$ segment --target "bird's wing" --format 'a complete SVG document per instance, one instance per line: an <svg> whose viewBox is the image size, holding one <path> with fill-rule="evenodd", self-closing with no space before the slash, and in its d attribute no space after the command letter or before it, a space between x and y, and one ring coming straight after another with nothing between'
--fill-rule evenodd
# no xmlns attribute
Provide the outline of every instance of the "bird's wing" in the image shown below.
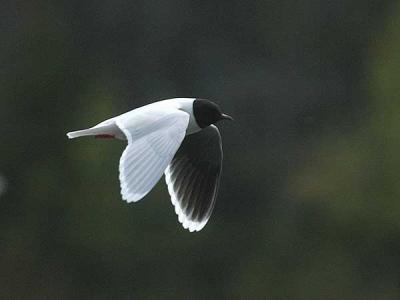
<svg viewBox="0 0 400 300"><path fill-rule="evenodd" d="M189 114L179 110L165 110L152 112L145 115L141 114L137 115L136 118L126 117L116 118L116 124L126 136L128 144L121 157L119 166L121 190L122 198L128 202L137 201L144 197L154 186L158 182L166 168L171 161L185 136L189 120Z"/></svg>
<svg viewBox="0 0 400 300"><path fill-rule="evenodd" d="M201 230L204 227L211 215L215 202L220 179L222 164L222 146L220 134L216 126L212 125L197 133L187 136L171 162L165 171L166 181L171 198L172 203L175 207L175 211L184 228L188 229L192 232Z"/></svg>

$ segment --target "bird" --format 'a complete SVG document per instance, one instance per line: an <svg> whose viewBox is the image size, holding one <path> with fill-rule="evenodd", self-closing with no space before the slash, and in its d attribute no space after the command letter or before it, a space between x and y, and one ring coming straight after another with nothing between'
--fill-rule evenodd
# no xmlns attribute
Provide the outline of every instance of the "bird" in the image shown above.
<svg viewBox="0 0 400 300"><path fill-rule="evenodd" d="M221 136L219 131L215 124L223 120L234 120L231 116L223 113L218 105L210 100L199 98L172 98L151 103L106 120L90 128L66 133L69 139L86 136L93 136L97 138L113 138L127 141L127 145L123 152L119 162L119 176L122 199L129 203L139 201L148 194L164 174L170 197L179 221L183 227L191 232L200 231L207 223L212 213L216 200L221 176L223 155Z"/></svg>

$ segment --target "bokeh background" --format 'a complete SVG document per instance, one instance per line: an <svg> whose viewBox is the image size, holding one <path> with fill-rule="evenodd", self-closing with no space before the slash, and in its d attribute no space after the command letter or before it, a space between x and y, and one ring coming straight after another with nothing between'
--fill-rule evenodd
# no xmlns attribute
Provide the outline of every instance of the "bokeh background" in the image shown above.
<svg viewBox="0 0 400 300"><path fill-rule="evenodd" d="M39 1L0 1L0 14L0 299L400 299L400 1L367 0L329 1L181 1L147 0ZM163 179L141 203L129 204L121 201L118 178L118 162L125 142L87 138L68 141L65 132L87 127L112 116L157 100L175 97L199 97L215 100L236 122L220 124L225 152L223 176L218 199L212 218L200 233L189 233L177 222Z"/></svg>

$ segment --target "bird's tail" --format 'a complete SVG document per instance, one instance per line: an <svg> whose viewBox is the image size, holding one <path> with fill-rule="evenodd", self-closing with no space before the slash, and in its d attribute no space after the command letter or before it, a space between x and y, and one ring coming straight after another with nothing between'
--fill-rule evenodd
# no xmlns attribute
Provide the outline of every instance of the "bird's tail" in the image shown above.
<svg viewBox="0 0 400 300"><path fill-rule="evenodd" d="M84 136L94 136L100 138L115 138L122 139L122 140L126 139L124 134L123 133L116 124L114 120L110 119L103 122L93 127L86 129L76 131L68 132L67 135L69 139L71 139Z"/></svg>
<svg viewBox="0 0 400 300"><path fill-rule="evenodd" d="M84 136L91 136L95 135L102 134L102 130L98 130L101 128L88 128L90 129L85 129L76 131L68 132L67 135L69 139L71 139Z"/></svg>

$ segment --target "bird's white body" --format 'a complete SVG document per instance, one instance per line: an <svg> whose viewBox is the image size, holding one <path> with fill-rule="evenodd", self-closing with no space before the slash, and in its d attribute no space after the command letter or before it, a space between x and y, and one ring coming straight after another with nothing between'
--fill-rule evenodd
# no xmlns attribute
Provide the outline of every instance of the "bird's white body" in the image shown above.
<svg viewBox="0 0 400 300"><path fill-rule="evenodd" d="M194 98L176 98L157 102L141 107L104 121L91 128L67 133L68 138L85 136L112 137L128 141L128 144L121 157L119 165L119 174L122 198L128 202L136 202L143 198L154 186L165 172L168 188L176 211L183 226L191 231L199 231L204 227L208 220L214 205L219 179L222 151L218 129L212 124L206 134L200 135L195 133L203 131L197 123L193 109ZM197 165L195 147L181 145L187 135L198 136L199 142L203 142L205 156L201 160L201 165ZM206 195L206 202L194 194L196 186L200 186L200 192ZM214 136L218 136L215 145L211 147L206 143ZM173 165L174 157L183 161ZM182 183L182 177L185 172L188 179ZM177 151L181 147L179 158ZM210 156L215 161L210 161ZM217 169L213 167L220 165ZM197 185L196 180L200 180Z"/></svg>
<svg viewBox="0 0 400 300"><path fill-rule="evenodd" d="M193 114L193 104L194 98L175 98L173 99L169 99L156 102L137 108L115 117L106 120L98 124L91 128L72 132L70 132L66 135L70 138L81 137L79 136L109 134L119 139L126 139L126 136L121 132L119 128L115 126L118 119L132 126L138 126L149 121L149 118L155 120L164 114L168 110L179 110L185 112L189 115L189 123L186 131L186 135L198 132L202 129L197 124Z"/></svg>
<svg viewBox="0 0 400 300"><path fill-rule="evenodd" d="M186 130L186 135L192 134L197 132L201 130L201 129L197 124L193 114L193 104L194 98L176 98L172 99L164 100L149 104L123 114L116 118L126 119L129 122L139 122L148 117L156 119L163 115L166 110L176 109L185 112L189 114L189 123Z"/></svg>

